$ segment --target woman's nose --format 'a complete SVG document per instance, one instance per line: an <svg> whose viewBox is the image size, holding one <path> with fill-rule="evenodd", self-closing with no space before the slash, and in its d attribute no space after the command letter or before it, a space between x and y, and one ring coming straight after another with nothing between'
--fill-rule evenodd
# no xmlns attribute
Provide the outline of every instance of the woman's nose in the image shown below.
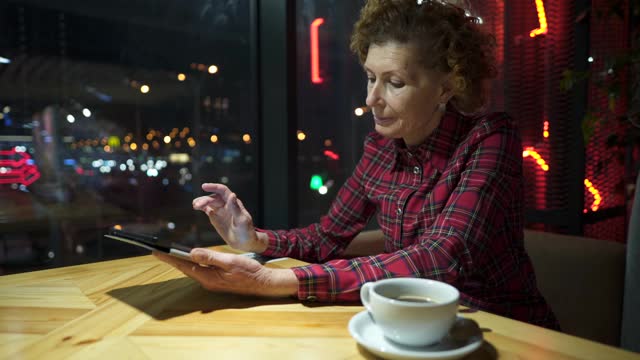
<svg viewBox="0 0 640 360"><path fill-rule="evenodd" d="M380 95L380 90L378 85L377 83L372 85L368 88L368 91L366 101L366 105L370 107L372 107L381 103L382 99Z"/></svg>

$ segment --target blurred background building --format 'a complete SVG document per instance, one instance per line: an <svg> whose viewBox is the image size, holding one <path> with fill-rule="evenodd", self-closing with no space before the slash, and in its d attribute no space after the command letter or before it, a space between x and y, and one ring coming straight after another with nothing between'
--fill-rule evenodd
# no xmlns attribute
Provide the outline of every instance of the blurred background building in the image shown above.
<svg viewBox="0 0 640 360"><path fill-rule="evenodd" d="M228 185L243 201L258 227L276 228L307 225L322 216L361 155L363 138L374 126L365 106L366 76L348 48L351 30L363 1L319 0L114 0L4 0L0 6L0 270L3 274L145 254L143 250L102 238L110 227L154 234L195 247L222 243L203 214L192 211L191 200L201 194L201 182L220 182ZM467 6L496 37L499 77L493 85L491 109L510 113L521 126L526 184L526 215L529 228L625 242L628 204L638 166L637 128L627 119L633 105L629 93L634 78L619 59L631 47L633 15L629 1L586 0L469 0Z"/></svg>

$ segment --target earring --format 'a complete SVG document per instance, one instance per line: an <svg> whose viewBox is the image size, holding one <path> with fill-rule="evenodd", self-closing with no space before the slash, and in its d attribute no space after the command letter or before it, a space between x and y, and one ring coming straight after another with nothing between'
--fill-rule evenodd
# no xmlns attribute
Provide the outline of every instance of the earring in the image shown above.
<svg viewBox="0 0 640 360"><path fill-rule="evenodd" d="M439 103L438 106L438 111L444 113L446 110L446 103Z"/></svg>

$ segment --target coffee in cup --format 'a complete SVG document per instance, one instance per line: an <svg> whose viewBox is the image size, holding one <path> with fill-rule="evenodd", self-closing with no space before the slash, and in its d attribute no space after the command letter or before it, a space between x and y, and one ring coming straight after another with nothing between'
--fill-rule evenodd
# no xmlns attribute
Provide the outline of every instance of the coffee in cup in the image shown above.
<svg viewBox="0 0 640 360"><path fill-rule="evenodd" d="M414 346L424 346L434 344L444 337L456 320L459 295L458 289L445 283L433 280L416 278L393 278L363 284L360 293L362 302L376 323L381 329L385 337L394 342L405 345Z"/></svg>

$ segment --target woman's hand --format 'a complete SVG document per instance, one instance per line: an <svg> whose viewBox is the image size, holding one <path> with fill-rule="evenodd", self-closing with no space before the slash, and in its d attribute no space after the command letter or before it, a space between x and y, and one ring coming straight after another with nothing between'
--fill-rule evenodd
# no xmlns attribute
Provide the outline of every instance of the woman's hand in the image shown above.
<svg viewBox="0 0 640 360"><path fill-rule="evenodd" d="M293 271L286 269L275 269L264 267L258 262L245 256L218 252L208 249L196 248L191 250L191 256L194 262L184 260L158 252L152 253L159 259L171 265L198 282L206 289L210 291L235 293L240 294L279 297L283 297L297 294L298 286L298 281Z"/></svg>
<svg viewBox="0 0 640 360"><path fill-rule="evenodd" d="M193 209L205 212L213 226L227 244L236 249L260 253L264 251L267 247L267 241L266 236L258 237L253 224L251 216L237 197L227 186L220 184L206 183L201 186L203 190L211 193L210 195L199 197L193 200Z"/></svg>

